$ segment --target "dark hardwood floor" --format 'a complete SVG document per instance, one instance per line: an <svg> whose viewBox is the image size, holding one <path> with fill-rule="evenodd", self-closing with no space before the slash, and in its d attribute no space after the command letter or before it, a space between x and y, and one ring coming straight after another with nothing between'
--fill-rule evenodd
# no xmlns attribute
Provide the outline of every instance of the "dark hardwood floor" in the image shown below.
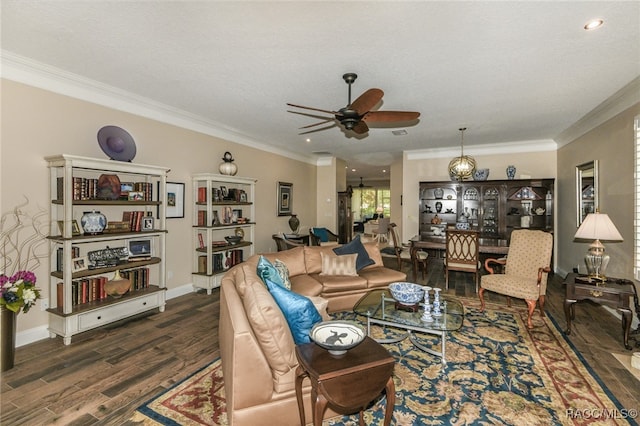
<svg viewBox="0 0 640 426"><path fill-rule="evenodd" d="M219 310L219 294L217 290L211 295L194 293L170 300L164 313L156 313L75 336L70 346L64 346L61 338L43 340L17 349L15 367L1 375L1 425L125 425L137 407L219 356L217 331ZM573 335L569 339L625 408L640 409L640 383L612 356L611 352L631 353L623 348L620 321L603 308L587 302L577 304ZM561 277L554 275L548 287L546 309L563 329L565 325L563 310L564 289ZM457 284L448 293L475 298L475 288L470 274L456 273L451 281ZM431 259L426 280L418 275L418 282L444 288L444 279L441 260ZM503 296L494 295L491 300L504 302ZM385 259L385 264L394 268L396 262Z"/></svg>

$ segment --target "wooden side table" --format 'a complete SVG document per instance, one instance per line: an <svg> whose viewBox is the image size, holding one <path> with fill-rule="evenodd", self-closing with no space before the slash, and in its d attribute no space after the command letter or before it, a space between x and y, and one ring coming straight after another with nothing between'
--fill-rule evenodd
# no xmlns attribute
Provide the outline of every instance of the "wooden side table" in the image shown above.
<svg viewBox="0 0 640 426"><path fill-rule="evenodd" d="M321 426L325 409L329 403L337 411L349 413L359 410L359 425L364 426L362 414L365 407L385 390L386 391L385 426L390 425L395 402L395 387L392 376L395 360L384 347L367 336L363 342L340 357L331 356L328 351L313 343L296 346L296 353L299 363L296 373L295 387L301 423L305 426L304 404L302 398L302 383L305 376L310 378L312 389L311 394L314 426Z"/></svg>
<svg viewBox="0 0 640 426"><path fill-rule="evenodd" d="M577 301L588 300L601 305L607 305L617 309L622 314L622 321L623 341L626 349L631 350L632 348L628 343L632 318L632 313L629 302L632 297L637 305L637 295L635 291L634 285L630 280L611 278L597 286L589 281L586 277L581 277L574 273L569 273L565 279L566 291L566 295L564 303L564 308L567 325L566 334L571 335L571 321L575 318L574 305Z"/></svg>

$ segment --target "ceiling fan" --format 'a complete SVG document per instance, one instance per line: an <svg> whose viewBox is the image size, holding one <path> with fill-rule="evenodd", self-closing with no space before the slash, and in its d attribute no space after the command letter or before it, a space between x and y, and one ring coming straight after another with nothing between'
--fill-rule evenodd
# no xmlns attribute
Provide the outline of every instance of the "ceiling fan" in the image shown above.
<svg viewBox="0 0 640 426"><path fill-rule="evenodd" d="M360 177L360 182L358 186L358 188L362 189L363 188L369 188L372 186L366 185L364 185L363 182L363 177Z"/></svg>
<svg viewBox="0 0 640 426"><path fill-rule="evenodd" d="M313 127L328 123L334 120L348 130L352 131L357 134L363 134L369 131L368 123L385 123L404 122L414 120L420 116L420 112L402 111L371 111L371 109L379 103L383 97L384 93L381 89L371 88L358 97L355 101L351 102L351 86L358 76L354 73L347 73L342 76L344 80L348 85L348 105L336 111L327 110L288 103L288 106L326 113L335 116L331 118L327 118L320 122L301 127L300 129L304 129ZM294 111L288 111L294 113L315 116L310 114L306 114Z"/></svg>

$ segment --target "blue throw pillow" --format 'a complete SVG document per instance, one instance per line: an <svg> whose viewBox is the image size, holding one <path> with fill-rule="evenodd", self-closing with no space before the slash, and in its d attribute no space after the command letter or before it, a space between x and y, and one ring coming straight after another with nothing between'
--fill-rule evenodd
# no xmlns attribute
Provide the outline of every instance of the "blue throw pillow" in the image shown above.
<svg viewBox="0 0 640 426"><path fill-rule="evenodd" d="M329 240L329 235L326 228L313 228L313 234L319 238L320 242L328 242Z"/></svg>
<svg viewBox="0 0 640 426"><path fill-rule="evenodd" d="M317 323L322 322L322 318L310 299L306 297L293 292L285 288L269 279L264 279L266 286L280 308L289 326L294 339L295 344L311 343L310 334L311 328Z"/></svg>
<svg viewBox="0 0 640 426"><path fill-rule="evenodd" d="M366 250L360 239L360 235L357 235L352 241L346 244L339 247L333 249L334 253L338 255L353 254L357 254L356 265L356 270L358 271L367 266L375 264L375 260L371 259Z"/></svg>
<svg viewBox="0 0 640 426"><path fill-rule="evenodd" d="M266 259L262 254L259 258L257 266L257 273L266 285L266 280L268 279L277 284L283 287L286 287L284 282L281 277L274 265L267 259Z"/></svg>

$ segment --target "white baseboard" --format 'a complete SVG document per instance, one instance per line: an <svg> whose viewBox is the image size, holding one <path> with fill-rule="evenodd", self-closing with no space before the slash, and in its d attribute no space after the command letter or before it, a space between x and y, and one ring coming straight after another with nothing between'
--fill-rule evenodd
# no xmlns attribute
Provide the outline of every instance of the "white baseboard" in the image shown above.
<svg viewBox="0 0 640 426"><path fill-rule="evenodd" d="M20 347L32 343L49 338L50 338L47 324L16 333L16 347ZM194 291L194 288L192 284L186 284L179 287L166 290L166 300L168 300L188 294Z"/></svg>

